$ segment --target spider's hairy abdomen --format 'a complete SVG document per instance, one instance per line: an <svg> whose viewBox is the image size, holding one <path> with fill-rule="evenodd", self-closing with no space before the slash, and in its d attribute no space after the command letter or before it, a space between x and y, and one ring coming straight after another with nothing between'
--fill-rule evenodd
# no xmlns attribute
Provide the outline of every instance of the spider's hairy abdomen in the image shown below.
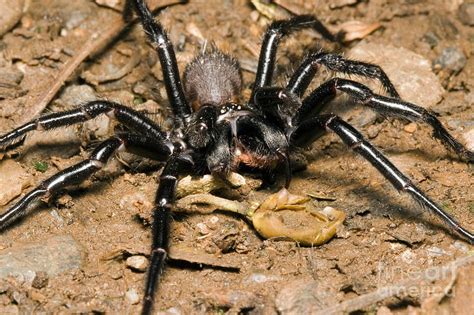
<svg viewBox="0 0 474 315"><path fill-rule="evenodd" d="M205 52L200 54L190 63L187 66L184 73L184 85L185 91L188 101L192 106L195 111L205 104L209 104L218 106L230 102L237 102L240 94L242 84L242 80L239 63L236 59L224 53L217 49L213 48L210 52Z"/></svg>

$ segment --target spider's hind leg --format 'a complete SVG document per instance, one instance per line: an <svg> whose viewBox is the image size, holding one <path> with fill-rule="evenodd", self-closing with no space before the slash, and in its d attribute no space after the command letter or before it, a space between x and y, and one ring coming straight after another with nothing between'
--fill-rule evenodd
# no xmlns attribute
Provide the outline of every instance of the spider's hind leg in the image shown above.
<svg viewBox="0 0 474 315"><path fill-rule="evenodd" d="M425 208L433 212L462 237L474 245L474 234L469 231L462 226L439 206L425 195L422 191L415 186L410 179L399 170L378 150L366 140L364 138L361 133L339 117L332 114L318 116L307 120L302 125L302 129L307 131L312 130L315 132L321 132L325 130L329 130L337 134L347 146L362 156L376 168L398 191L407 193L416 201ZM293 136L297 137L296 132Z"/></svg>
<svg viewBox="0 0 474 315"><path fill-rule="evenodd" d="M0 230L2 230L15 221L26 215L28 210L33 203L40 199L58 195L64 189L70 186L79 184L101 169L115 152L124 149L134 153L140 153L145 156L161 160L166 159L171 153L171 149L166 143L159 140L134 134L124 134L115 136L101 143L92 153L88 159L76 164L61 171L45 180L4 213L0 215Z"/></svg>

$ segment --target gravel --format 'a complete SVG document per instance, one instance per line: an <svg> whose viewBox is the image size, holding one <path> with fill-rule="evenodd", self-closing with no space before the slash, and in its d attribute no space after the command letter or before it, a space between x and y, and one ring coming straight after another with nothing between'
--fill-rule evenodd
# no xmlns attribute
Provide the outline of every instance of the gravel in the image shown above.
<svg viewBox="0 0 474 315"><path fill-rule="evenodd" d="M438 57L434 60L433 65L435 69L445 69L450 71L454 73L458 73L465 67L467 60L465 55L459 48L455 47L446 47L441 53Z"/></svg>
<svg viewBox="0 0 474 315"><path fill-rule="evenodd" d="M146 257L140 255L136 255L127 258L126 263L127 267L135 271L141 272L145 272L147 268L148 264L148 261Z"/></svg>
<svg viewBox="0 0 474 315"><path fill-rule="evenodd" d="M133 304L137 304L140 302L140 298L137 292L134 288L129 288L131 289L128 289L125 295L129 303L133 305Z"/></svg>
<svg viewBox="0 0 474 315"><path fill-rule="evenodd" d="M458 12L458 16L462 23L466 25L473 26L474 26L474 2L466 2L459 6Z"/></svg>

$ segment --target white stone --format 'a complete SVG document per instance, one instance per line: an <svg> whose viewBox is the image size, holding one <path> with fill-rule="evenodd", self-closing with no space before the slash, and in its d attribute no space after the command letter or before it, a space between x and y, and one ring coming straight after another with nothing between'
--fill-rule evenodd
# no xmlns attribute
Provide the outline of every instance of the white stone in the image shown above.
<svg viewBox="0 0 474 315"><path fill-rule="evenodd" d="M136 256L131 256L127 258L126 263L127 267L128 267L136 271L143 272L145 272L147 268L148 264L148 261L146 257L139 255L134 255Z"/></svg>
<svg viewBox="0 0 474 315"><path fill-rule="evenodd" d="M140 302L140 298L137 292L134 288L131 288L127 290L126 295L125 293L126 298L130 304L137 304Z"/></svg>

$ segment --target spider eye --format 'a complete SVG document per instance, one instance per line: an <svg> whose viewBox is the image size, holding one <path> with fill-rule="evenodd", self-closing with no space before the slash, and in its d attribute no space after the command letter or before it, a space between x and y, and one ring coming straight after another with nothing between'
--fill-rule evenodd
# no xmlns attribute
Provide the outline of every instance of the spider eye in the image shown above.
<svg viewBox="0 0 474 315"><path fill-rule="evenodd" d="M198 128L198 129L200 132L205 131L209 130L208 129L207 125L204 123L200 123L197 128Z"/></svg>

